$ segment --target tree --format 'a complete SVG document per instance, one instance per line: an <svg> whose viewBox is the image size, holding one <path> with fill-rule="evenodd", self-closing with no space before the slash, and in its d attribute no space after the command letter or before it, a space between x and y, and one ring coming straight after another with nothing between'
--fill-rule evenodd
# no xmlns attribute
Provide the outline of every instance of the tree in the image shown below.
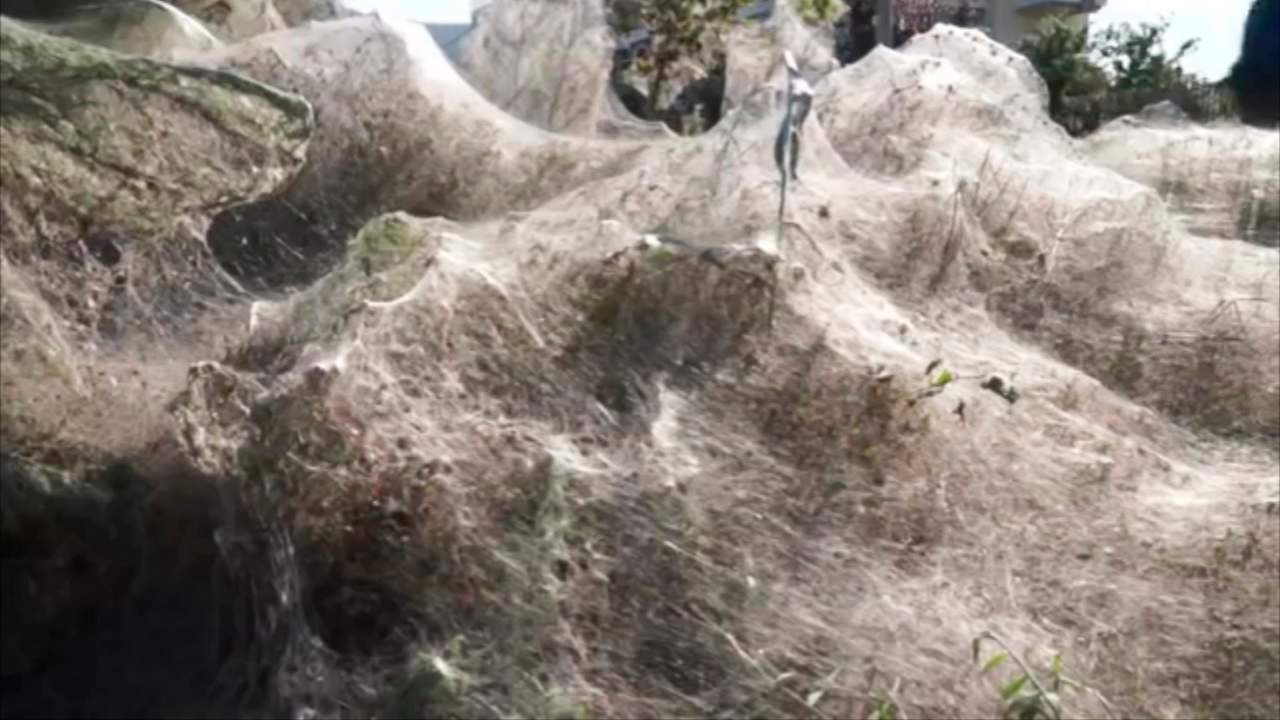
<svg viewBox="0 0 1280 720"><path fill-rule="evenodd" d="M1136 27L1125 24L1108 28L1102 32L1092 46L1093 52L1103 60L1109 83L1104 114L1110 117L1136 112L1148 105L1163 101L1172 101L1194 120L1205 121L1235 114L1235 105L1230 93L1183 68L1181 63L1186 54L1196 48L1197 40L1187 40L1170 53L1164 46L1168 23L1163 21L1158 23L1143 23Z"/></svg>
<svg viewBox="0 0 1280 720"><path fill-rule="evenodd" d="M1036 33L1022 42L1018 48L1033 64L1046 82L1050 96L1050 113L1053 119L1076 135L1091 131L1107 120L1136 112L1153 103L1171 100L1194 120L1205 121L1233 114L1230 95L1182 67L1182 58L1197 46L1194 40L1184 42L1171 52L1164 47L1168 22L1142 23L1136 27L1126 24L1106 28L1090 43L1084 30L1052 17L1039 27Z"/></svg>
<svg viewBox="0 0 1280 720"><path fill-rule="evenodd" d="M881 42L877 35L882 35L891 46L898 47L915 35L928 31L937 23L942 22L962 27L976 27L984 23L986 10L977 0L963 0L943 2L939 0L842 0L849 10L836 22L836 55L842 64L850 64L862 58L877 44Z"/></svg>
<svg viewBox="0 0 1280 720"><path fill-rule="evenodd" d="M1057 17L1051 17L1037 28L1036 32L1022 41L1019 46L1019 52L1026 56L1045 81L1049 95L1049 113L1056 121L1062 117L1065 96L1088 86L1090 77L1096 74L1096 68L1086 55L1088 48L1086 32L1083 28L1077 28Z"/></svg>
<svg viewBox="0 0 1280 720"><path fill-rule="evenodd" d="M614 3L611 15L620 23L646 27L650 31L652 74L649 90L649 111L656 115L661 101L661 95L670 67L681 58L698 56L713 44L721 41L724 32L735 20L738 10L749 4L749 0L624 0Z"/></svg>
<svg viewBox="0 0 1280 720"><path fill-rule="evenodd" d="M845 0L848 10L835 23L835 55L842 65L852 64L870 52L877 43L876 36L876 9L874 0Z"/></svg>
<svg viewBox="0 0 1280 720"><path fill-rule="evenodd" d="M844 4L841 0L793 0L792 5L801 19L806 23L812 25L821 25L834 21L841 11Z"/></svg>
<svg viewBox="0 0 1280 720"><path fill-rule="evenodd" d="M1093 44L1093 50L1105 61L1114 87L1120 90L1157 91L1169 88L1183 79L1185 74L1181 66L1181 59L1196 47L1198 40L1185 40L1172 55L1165 50L1164 42L1169 23L1163 20L1158 23L1143 23L1135 27L1125 23L1105 28Z"/></svg>
<svg viewBox="0 0 1280 720"><path fill-rule="evenodd" d="M624 35L640 27L642 23L641 10L645 0L608 0L606 7L607 16L609 25L614 31Z"/></svg>
<svg viewBox="0 0 1280 720"><path fill-rule="evenodd" d="M1226 81L1239 101L1241 118L1246 123L1267 127L1280 123L1280 0L1255 0L1247 17L1240 56Z"/></svg>

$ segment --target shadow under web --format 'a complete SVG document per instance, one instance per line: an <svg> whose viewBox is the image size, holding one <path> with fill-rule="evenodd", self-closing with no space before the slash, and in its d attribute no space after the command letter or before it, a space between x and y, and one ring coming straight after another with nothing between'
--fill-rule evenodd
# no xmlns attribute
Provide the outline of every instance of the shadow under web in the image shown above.
<svg viewBox="0 0 1280 720"><path fill-rule="evenodd" d="M286 198L277 197L226 209L215 217L206 236L209 248L220 265L250 292L280 291L307 285L335 267L344 256L348 239L372 216L337 204L295 204Z"/></svg>
<svg viewBox="0 0 1280 720"><path fill-rule="evenodd" d="M90 483L66 482L5 452L0 454L0 489L3 499L0 611L0 717L239 717L241 704L251 699L253 681L245 679L254 630L245 593L237 591L214 539L220 502L211 480L177 468L168 469L159 483L145 478L134 468L120 463L97 474Z"/></svg>

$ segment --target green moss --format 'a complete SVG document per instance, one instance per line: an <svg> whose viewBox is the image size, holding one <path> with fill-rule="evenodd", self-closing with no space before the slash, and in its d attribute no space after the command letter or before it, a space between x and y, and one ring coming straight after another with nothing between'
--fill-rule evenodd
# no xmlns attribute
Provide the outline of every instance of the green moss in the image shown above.
<svg viewBox="0 0 1280 720"><path fill-rule="evenodd" d="M351 265L362 278L377 278L375 283L362 282L350 291L356 298L380 301L390 301L409 291L421 278L426 269L423 264L406 262L427 244L430 235L414 225L412 218L396 214L377 218L365 226L351 243ZM352 282L349 273L344 282Z"/></svg>
<svg viewBox="0 0 1280 720"><path fill-rule="evenodd" d="M310 134L311 112L309 104L303 99L233 73L191 66L179 67L139 57L122 56L108 50L69 39L48 36L28 29L12 21L3 20L0 26L0 84L17 88L33 88L54 83L66 84L87 81L119 81L186 98L200 105L230 110L230 116L244 116L243 96L247 94L266 101L292 118L306 118L305 127L299 128L292 122L293 137L304 138Z"/></svg>
<svg viewBox="0 0 1280 720"><path fill-rule="evenodd" d="M301 166L313 116L307 101L230 73L161 63L144 58L122 56L72 40L41 35L9 20L0 20L0 140L6 149L0 162L0 187L50 219L77 228L85 222L111 226L134 235L151 236L170 228L184 213L249 200L273 189Z"/></svg>
<svg viewBox="0 0 1280 720"><path fill-rule="evenodd" d="M657 269L665 267L672 263L676 259L676 255L670 250L664 247L658 247L647 253L645 257L645 262L652 268Z"/></svg>
<svg viewBox="0 0 1280 720"><path fill-rule="evenodd" d="M42 336L27 323L15 320L9 307L2 311L6 317L0 322L3 332L0 336L0 366L4 369L3 378L0 383L7 386L16 383L51 382L72 383L76 375L64 351L52 340ZM10 300L5 297L5 305Z"/></svg>
<svg viewBox="0 0 1280 720"><path fill-rule="evenodd" d="M353 254L359 258L366 272L371 274L384 272L405 261L417 250L425 244L426 235L412 226L406 218L398 215L391 215L378 218L366 225L358 234L354 242Z"/></svg>
<svg viewBox="0 0 1280 720"><path fill-rule="evenodd" d="M589 708L583 703L572 698L558 697L549 698L546 704L545 716L554 720L592 720L593 716Z"/></svg>
<svg viewBox="0 0 1280 720"><path fill-rule="evenodd" d="M0 82L7 84L18 81L23 73L34 68L46 68L63 76L74 76L91 79L115 79L120 77L120 65L111 61L114 55L109 51L66 39L47 37L23 27L11 21L0 21L0 37L3 41L0 45Z"/></svg>
<svg viewBox="0 0 1280 720"><path fill-rule="evenodd" d="M45 444L58 433L57 418L67 411L66 406L53 400L58 395L71 396L74 371L48 349L34 341L25 341L16 345L8 337L5 346L0 346L0 365L5 369L0 383L0 436L8 447L19 449L28 446Z"/></svg>
<svg viewBox="0 0 1280 720"><path fill-rule="evenodd" d="M15 440L28 432L34 421L26 404L11 396L4 387L0 385L0 393L3 397L3 402L0 402L0 437L4 438L7 444L12 444Z"/></svg>

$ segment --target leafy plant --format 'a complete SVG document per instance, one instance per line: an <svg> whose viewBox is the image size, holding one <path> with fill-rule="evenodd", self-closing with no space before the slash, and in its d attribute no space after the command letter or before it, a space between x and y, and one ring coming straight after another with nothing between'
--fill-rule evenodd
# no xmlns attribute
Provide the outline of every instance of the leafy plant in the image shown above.
<svg viewBox="0 0 1280 720"><path fill-rule="evenodd" d="M922 399L940 394L947 386L958 378L950 369L942 365L941 359L932 361L927 367L924 374L929 378L927 385L916 392L916 399Z"/></svg>
<svg viewBox="0 0 1280 720"><path fill-rule="evenodd" d="M841 12L844 4L839 0L794 0L792 6L803 21L808 24L817 25L833 22Z"/></svg>
<svg viewBox="0 0 1280 720"><path fill-rule="evenodd" d="M930 385L934 387L941 387L946 385L953 381L955 378L954 374L948 368L941 368L938 372L930 381Z"/></svg>
<svg viewBox="0 0 1280 720"><path fill-rule="evenodd" d="M1065 96L1073 94L1082 94L1090 88L1096 86L1100 71L1087 57L1088 45L1086 32L1056 16L1048 19L1037 28L1036 32L1022 41L1019 46L1019 51L1028 58L1044 80L1049 91L1049 113L1056 119L1062 115Z"/></svg>
<svg viewBox="0 0 1280 720"><path fill-rule="evenodd" d="M720 42L724 32L735 20L738 10L746 6L750 0L616 0L611 5L610 15L616 28L646 27L650 31L652 47L651 55L652 71L648 98L650 112L656 114L661 100L661 92L671 66L682 58L698 56L715 43Z"/></svg>
<svg viewBox="0 0 1280 720"><path fill-rule="evenodd" d="M1000 688L1000 697L1003 707L1002 717L1020 720L1058 720L1062 718L1061 696L1065 689L1083 690L1087 688L1081 683L1065 676L1063 662L1060 654L1054 654L1047 672L1047 682L1042 682L1025 661L994 633L986 631L973 640L973 654L975 664L981 659L983 641L990 641L999 646L1000 650L991 655L982 665L981 673L992 673L1011 659L1021 671Z"/></svg>
<svg viewBox="0 0 1280 720"><path fill-rule="evenodd" d="M1092 51L1104 59L1113 88L1120 90L1164 90L1183 80L1188 75L1181 66L1182 58L1199 44L1197 39L1186 40L1172 54L1165 49L1164 43L1169 24L1166 19L1156 23L1142 23L1135 27L1127 23L1105 27L1092 45Z"/></svg>
<svg viewBox="0 0 1280 720"><path fill-rule="evenodd" d="M874 703L872 713L868 716L868 720L900 720L896 705L891 700L883 698L877 698Z"/></svg>
<svg viewBox="0 0 1280 720"><path fill-rule="evenodd" d="M1171 51L1165 48L1168 21L1106 27L1090 41L1084 28L1074 26L1057 16L1044 21L1033 35L1023 40L1018 49L1029 59L1045 81L1049 92L1050 116L1074 135L1091 132L1106 121L1119 116L1134 113L1151 104L1166 100L1173 102L1193 119L1203 121L1234 115L1237 107L1228 91L1182 68L1183 58L1197 46L1197 40L1188 40Z"/></svg>

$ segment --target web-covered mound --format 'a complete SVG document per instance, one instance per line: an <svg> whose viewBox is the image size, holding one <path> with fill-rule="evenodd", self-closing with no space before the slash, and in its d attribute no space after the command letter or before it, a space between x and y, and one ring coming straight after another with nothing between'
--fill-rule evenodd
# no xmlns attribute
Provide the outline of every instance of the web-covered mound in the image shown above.
<svg viewBox="0 0 1280 720"><path fill-rule="evenodd" d="M232 42L314 21L329 20L351 16L355 14L344 6L341 0L174 0L174 5L195 17L228 42Z"/></svg>
<svg viewBox="0 0 1280 720"><path fill-rule="evenodd" d="M242 278L259 273L269 286L292 285L314 279L337 260L350 233L381 212L403 210L423 215L475 218L502 211L527 209L546 199L626 165L643 146L585 140L552 134L519 120L497 108L461 78L422 26L363 17L322 23L257 37L200 58L202 63L231 69L305 96L317 109L316 131L302 175L280 196L225 216L215 228L214 244ZM244 238L280 238L258 242L247 256L238 256Z"/></svg>
<svg viewBox="0 0 1280 720"><path fill-rule="evenodd" d="M819 88L818 112L831 141L851 167L882 176L909 187L935 186L952 195L956 219L946 237L955 261L969 267L971 288L982 290L985 305L1012 328L1049 338L1061 358L1090 372L1109 376L1113 358L1147 337L1199 338L1205 322L1217 317L1221 301L1253 296L1256 288L1266 286L1256 315L1244 314L1248 351L1231 355L1241 394L1255 372L1266 391L1251 414L1269 427L1277 369L1267 345L1274 338L1274 291L1264 280L1276 271L1275 256L1242 248L1217 248L1188 235L1154 190L1094 164L1043 112L1038 85L1025 79L1025 62L977 34L943 26L916 38L900 53L879 48L858 64L828 76ZM1197 351L1176 341L1174 356L1113 380L1137 396L1178 407L1177 414L1201 412L1210 403L1189 404L1177 397L1190 377L1154 379ZM1231 136L1229 130L1203 131L1188 127L1156 132L1179 133L1184 145L1208 131ZM1236 128L1234 137L1247 144L1252 133ZM962 70L947 57L964 57ZM962 53L956 45L975 46Z"/></svg>
<svg viewBox="0 0 1280 720"><path fill-rule="evenodd" d="M1116 119L1085 140L1085 148L1094 162L1155 189L1194 234L1209 237L1239 239L1270 247L1280 247L1280 136L1275 132L1232 124L1201 126L1186 120L1151 118L1140 115Z"/></svg>
<svg viewBox="0 0 1280 720"><path fill-rule="evenodd" d="M991 67L927 56L928 36L908 53L881 52L823 81L778 234L780 184L771 151L782 110L772 97L734 109L715 130L697 138L632 144L634 159L510 214L487 211L473 223L384 215L355 234L335 272L287 300L255 305L253 337L219 366L203 365L176 410L192 456L209 472L270 477L262 502L300 508L286 526L306 553L335 559L320 574L398 607L386 617L427 628L418 648L468 676L487 679L479 690L445 690L430 701L459 714L582 707L601 716L700 714L863 714L859 691L823 681L840 667L913 666L911 714L965 717L989 712L990 700L954 656L991 624L1018 645L1067 647L1112 703L1146 714L1175 714L1185 702L1173 687L1206 661L1197 640L1222 631L1201 618L1209 603L1198 580L1147 561L1153 551L1208 564L1215 525L1253 522L1275 462L1243 444L1220 450L1188 450L1182 423L1255 436L1275 426L1275 295L1241 314L1216 310L1278 266L1274 252L1188 237L1151 189L1095 165L1043 117L1038 91L996 53ZM394 626L362 631L332 602L313 626L329 646L382 654L398 646ZM1168 684L1138 696L1107 679L1136 657ZM898 144L905 162L887 163L857 152L872 127ZM938 358L961 379L934 396L923 370ZM1014 404L979 385L991 372L1006 376L1021 394ZM1126 637L1122 661L1100 638L1099 621ZM491 105L459 103L458 118L496 117ZM1254 596L1234 601L1253 623L1267 623ZM346 523L360 530L362 554L343 553ZM508 151L552 135L511 130ZM1075 697L1080 714L1104 713L1100 699ZM547 682L526 680L533 666L555 668ZM438 93L465 93L442 70ZM572 140L572 149L624 146Z"/></svg>
<svg viewBox="0 0 1280 720"><path fill-rule="evenodd" d="M1260 443L1276 432L1276 295L1260 281L1278 268L1275 250L1190 237L1152 189L1096 165L1043 119L1038 91L1000 53L961 57L964 36L877 55L825 78L802 136L799 180L788 184L785 208L771 150L783 110L772 92L756 87L710 134L651 142L613 142L548 133L509 116L463 82L422 32L366 18L264 35L212 58L306 95L316 108L314 155L279 217L350 203L349 231L329 231L330 259L300 290L272 284L277 258L241 263L240 277L273 289L241 307L248 340L191 367L169 440L221 492L215 552L228 573L240 642L224 673L257 714L298 716L615 717L726 716L869 717L884 696L906 716L983 717L997 714L1004 676L982 679L971 658L974 638L992 629L1040 669L1059 651L1073 676L1098 691L1061 694L1069 715L1263 715L1274 706L1275 592L1274 453ZM259 251L291 236L249 215L211 244ZM862 136L874 129L898 155L884 160ZM781 84L772 58L758 82ZM993 373L1017 391L994 393ZM779 40L755 50L776 59Z"/></svg>
<svg viewBox="0 0 1280 720"><path fill-rule="evenodd" d="M802 74L812 83L839 66L832 52L832 41L828 34L805 25L787 0L775 2L772 14L763 21L751 21L735 26L728 35L727 50L728 56L725 101L726 108L749 106L762 100L773 102L773 95L783 91L781 50L789 50L796 59Z"/></svg>
<svg viewBox="0 0 1280 720"><path fill-rule="evenodd" d="M529 123L556 132L579 135L594 135L601 119L608 116L606 95L613 93L608 82L613 53L613 36L605 22L605 13L595 0L573 0L567 3L530 3L511 0L501 0L488 4L476 19L459 64L467 79L499 108Z"/></svg>

